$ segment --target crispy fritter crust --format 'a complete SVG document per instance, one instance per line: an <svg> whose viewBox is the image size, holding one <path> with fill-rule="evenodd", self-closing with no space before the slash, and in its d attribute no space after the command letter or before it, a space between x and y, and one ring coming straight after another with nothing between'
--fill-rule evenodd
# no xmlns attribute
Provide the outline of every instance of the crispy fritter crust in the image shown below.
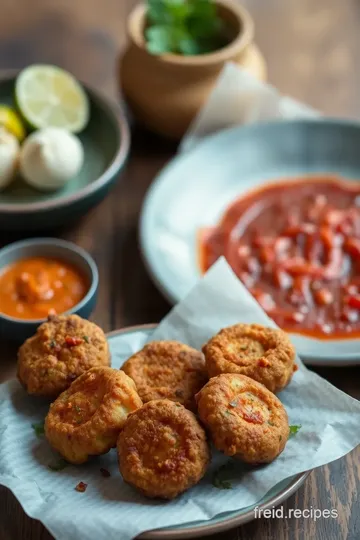
<svg viewBox="0 0 360 540"><path fill-rule="evenodd" d="M215 447L227 455L235 457L250 464L270 463L284 450L289 434L288 416L285 409L279 399L263 385L243 375L231 374L223 374L211 379L207 384L196 396L199 416L202 421L209 430Z"/></svg>
<svg viewBox="0 0 360 540"><path fill-rule="evenodd" d="M144 403L156 399L169 399L182 404L190 410L196 410L194 396L208 380L203 353L176 341L155 341L148 344L140 351L127 360L121 369L135 381L138 392Z"/></svg>
<svg viewBox="0 0 360 540"><path fill-rule="evenodd" d="M178 403L166 399L150 401L129 417L119 437L117 445L120 471L125 481L139 490L145 495L152 498L157 497L165 499L172 499L199 482L205 473L210 457L210 453L205 433L193 413L188 410Z"/></svg>
<svg viewBox="0 0 360 540"><path fill-rule="evenodd" d="M283 389L291 380L294 370L295 350L286 333L279 329L274 329L255 324L238 324L222 330L203 346L209 378L224 373L236 373L245 375L263 384L271 391L276 393Z"/></svg>
<svg viewBox="0 0 360 540"><path fill-rule="evenodd" d="M59 396L51 406L45 421L45 435L51 445L68 461L75 464L83 463L88 460L89 456L104 454L116 445L117 438L129 414L142 406L142 402L136 391L135 384L124 372L108 367L96 367L89 370L74 381L70 387Z"/></svg>
<svg viewBox="0 0 360 540"><path fill-rule="evenodd" d="M34 336L26 340L19 350L18 355L18 378L29 394L48 397L54 399L62 392L69 387L72 382L83 373L94 366L110 366L110 354L108 344L104 332L96 325L75 315L64 315L51 318L40 326Z"/></svg>

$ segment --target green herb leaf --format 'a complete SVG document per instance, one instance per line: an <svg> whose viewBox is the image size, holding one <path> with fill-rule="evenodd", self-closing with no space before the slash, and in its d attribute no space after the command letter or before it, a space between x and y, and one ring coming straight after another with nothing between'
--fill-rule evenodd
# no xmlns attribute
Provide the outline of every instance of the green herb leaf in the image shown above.
<svg viewBox="0 0 360 540"><path fill-rule="evenodd" d="M35 432L36 435L39 439L43 434L44 436L44 422L40 422L38 423L32 424L32 427Z"/></svg>
<svg viewBox="0 0 360 540"><path fill-rule="evenodd" d="M55 348L57 344L55 340L51 340L50 345L51 348Z"/></svg>
<svg viewBox="0 0 360 540"><path fill-rule="evenodd" d="M56 462L48 465L48 468L53 471L60 471L67 467L69 464L65 459L61 458Z"/></svg>
<svg viewBox="0 0 360 540"><path fill-rule="evenodd" d="M208 53L224 46L226 42L224 24L217 12L217 8L214 0L148 0L148 26L145 32L148 50L153 54L160 54L171 53L187 55L194 55Z"/></svg>
<svg viewBox="0 0 360 540"><path fill-rule="evenodd" d="M170 27L164 26L153 26L147 29L145 33L147 41L147 48L149 52L156 55L160 54L164 54L172 51L174 47L173 40L172 32Z"/></svg>
<svg viewBox="0 0 360 540"><path fill-rule="evenodd" d="M288 426L290 427L290 437L291 437L297 434L300 429L301 429L302 425L292 425Z"/></svg>
<svg viewBox="0 0 360 540"><path fill-rule="evenodd" d="M223 465L214 473L212 482L214 486L219 489L232 489L232 485L229 477L230 477L234 469L234 464L230 461Z"/></svg>
<svg viewBox="0 0 360 540"><path fill-rule="evenodd" d="M86 343L89 343L89 337L85 335L84 334L83 338Z"/></svg>

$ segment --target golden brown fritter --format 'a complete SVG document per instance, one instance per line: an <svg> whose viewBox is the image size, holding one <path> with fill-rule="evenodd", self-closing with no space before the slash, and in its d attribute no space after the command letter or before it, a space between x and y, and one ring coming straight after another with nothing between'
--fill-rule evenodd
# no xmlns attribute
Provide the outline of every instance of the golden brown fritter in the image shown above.
<svg viewBox="0 0 360 540"><path fill-rule="evenodd" d="M127 360L121 369L134 380L139 394L144 403L154 399L169 399L180 403L191 410L196 410L194 396L208 380L203 353L176 341L155 341L148 344L140 351Z"/></svg>
<svg viewBox="0 0 360 540"><path fill-rule="evenodd" d="M75 315L62 315L49 318L49 320L41 325L34 336L26 340L19 350L18 355L18 378L29 394L48 397L54 399L69 386L76 378L89 369L96 366L110 366L110 354L108 344L104 332L96 325Z"/></svg>
<svg viewBox="0 0 360 540"><path fill-rule="evenodd" d="M222 330L203 346L209 378L224 373L236 373L245 375L263 384L271 391L276 393L283 389L291 380L294 370L295 350L286 333L279 329L274 329L255 324L238 324Z"/></svg>
<svg viewBox="0 0 360 540"><path fill-rule="evenodd" d="M142 406L142 402L136 391L135 384L124 372L108 367L96 367L89 370L76 379L69 388L62 393L51 406L45 421L45 435L51 445L68 461L75 464L86 462L89 456L104 454L116 445L117 438L129 414Z"/></svg>
<svg viewBox="0 0 360 540"><path fill-rule="evenodd" d="M289 429L287 413L279 399L263 385L246 376L234 374L223 374L211 379L197 395L198 411L199 417L208 429L216 448L227 455L232 456L251 464L267 463L272 461L284 450L289 434Z"/></svg>
<svg viewBox="0 0 360 540"><path fill-rule="evenodd" d="M129 417L119 437L117 445L120 471L124 480L142 492L145 496L172 499L199 482L205 473L210 457L210 453L205 433L193 413L188 410L178 403L166 399L150 401Z"/></svg>

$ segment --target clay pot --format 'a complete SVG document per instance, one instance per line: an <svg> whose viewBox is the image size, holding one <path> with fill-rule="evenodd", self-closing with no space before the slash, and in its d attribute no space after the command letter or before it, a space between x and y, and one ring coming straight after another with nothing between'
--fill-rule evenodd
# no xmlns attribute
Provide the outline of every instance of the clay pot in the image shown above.
<svg viewBox="0 0 360 540"><path fill-rule="evenodd" d="M219 12L233 36L232 41L225 47L209 54L190 56L168 54L157 56L147 52L144 34L146 23L146 5L142 4L136 7L129 16L127 28L129 43L120 65L120 82L123 93L136 118L152 131L176 139L181 138L210 93L221 70L226 62L231 61L240 65L262 81L266 78L265 62L253 41L254 27L252 19L248 12L235 1L227 0L217 0Z"/></svg>

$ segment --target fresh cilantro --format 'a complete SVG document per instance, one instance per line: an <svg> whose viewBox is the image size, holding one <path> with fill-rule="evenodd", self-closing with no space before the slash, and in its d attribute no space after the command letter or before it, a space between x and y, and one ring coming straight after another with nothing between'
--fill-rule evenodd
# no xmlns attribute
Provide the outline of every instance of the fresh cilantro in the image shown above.
<svg viewBox="0 0 360 540"><path fill-rule="evenodd" d="M55 348L57 344L55 340L51 340L50 344L50 348Z"/></svg>
<svg viewBox="0 0 360 540"><path fill-rule="evenodd" d="M40 438L43 434L44 436L44 422L40 422L38 423L32 424L32 427L37 437Z"/></svg>
<svg viewBox="0 0 360 540"><path fill-rule="evenodd" d="M212 52L224 46L227 42L222 19L218 15L215 0L148 0L148 26L145 32L148 51L155 55L159 54L172 53L186 55L197 55Z"/></svg>
<svg viewBox="0 0 360 540"><path fill-rule="evenodd" d="M66 468L69 464L65 459L61 458L56 462L48 465L48 468L53 471L60 471Z"/></svg>
<svg viewBox="0 0 360 540"><path fill-rule="evenodd" d="M290 425L290 437L295 436L298 432L301 429L302 425Z"/></svg>
<svg viewBox="0 0 360 540"><path fill-rule="evenodd" d="M227 463L219 467L219 469L214 473L212 482L214 487L221 489L232 489L232 485L229 477L234 469L234 464L231 462L227 462Z"/></svg>
<svg viewBox="0 0 360 540"><path fill-rule="evenodd" d="M84 334L83 338L86 343L89 343L89 337L85 335Z"/></svg>

